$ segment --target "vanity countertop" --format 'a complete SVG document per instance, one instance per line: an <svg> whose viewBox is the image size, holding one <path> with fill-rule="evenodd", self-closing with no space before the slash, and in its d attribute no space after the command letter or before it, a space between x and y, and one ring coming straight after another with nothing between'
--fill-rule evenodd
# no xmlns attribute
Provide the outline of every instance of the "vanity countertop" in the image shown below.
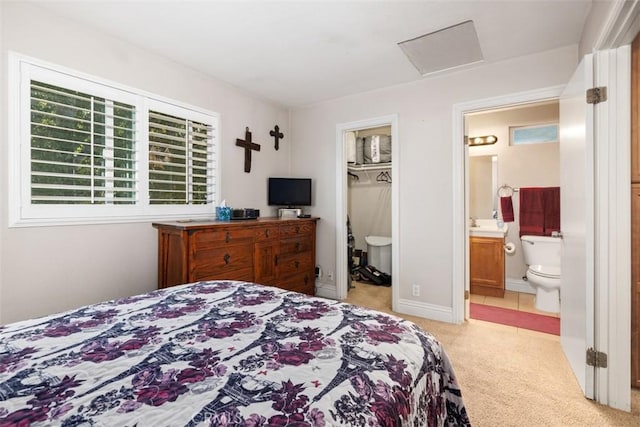
<svg viewBox="0 0 640 427"><path fill-rule="evenodd" d="M473 223L473 225L469 227L469 235L476 237L487 237L504 238L508 230L508 225L501 221L494 219L476 219Z"/></svg>

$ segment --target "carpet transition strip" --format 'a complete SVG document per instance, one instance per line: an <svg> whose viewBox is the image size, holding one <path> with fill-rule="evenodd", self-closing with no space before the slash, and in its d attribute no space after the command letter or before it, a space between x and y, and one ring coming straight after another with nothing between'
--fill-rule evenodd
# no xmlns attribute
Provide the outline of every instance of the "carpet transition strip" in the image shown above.
<svg viewBox="0 0 640 427"><path fill-rule="evenodd" d="M525 312L499 307L470 303L470 317L474 319L507 325L556 335L560 335L560 319L555 317Z"/></svg>

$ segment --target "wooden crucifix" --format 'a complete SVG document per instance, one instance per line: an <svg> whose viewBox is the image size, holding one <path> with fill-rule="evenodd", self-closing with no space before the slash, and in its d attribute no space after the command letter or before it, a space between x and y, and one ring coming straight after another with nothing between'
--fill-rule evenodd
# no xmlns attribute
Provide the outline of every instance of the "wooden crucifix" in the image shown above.
<svg viewBox="0 0 640 427"><path fill-rule="evenodd" d="M251 164L252 156L251 154L252 150L260 151L260 145L252 142L252 135L248 127L246 127L245 136L244 140L240 139L236 139L236 145L245 148L244 159L244 172L250 173L251 169Z"/></svg>
<svg viewBox="0 0 640 427"><path fill-rule="evenodd" d="M277 126L276 124L274 130L271 130L269 134L273 137L275 138L275 151L279 150L279 140L283 138L284 134L280 132L278 124Z"/></svg>

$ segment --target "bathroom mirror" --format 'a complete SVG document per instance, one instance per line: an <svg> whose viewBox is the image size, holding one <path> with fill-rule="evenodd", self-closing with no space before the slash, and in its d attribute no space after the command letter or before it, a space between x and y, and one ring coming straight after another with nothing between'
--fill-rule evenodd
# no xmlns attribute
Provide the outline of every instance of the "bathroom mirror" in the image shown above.
<svg viewBox="0 0 640 427"><path fill-rule="evenodd" d="M478 219L487 219L492 218L497 209L498 171L498 155L488 155L486 156L469 156L469 216Z"/></svg>

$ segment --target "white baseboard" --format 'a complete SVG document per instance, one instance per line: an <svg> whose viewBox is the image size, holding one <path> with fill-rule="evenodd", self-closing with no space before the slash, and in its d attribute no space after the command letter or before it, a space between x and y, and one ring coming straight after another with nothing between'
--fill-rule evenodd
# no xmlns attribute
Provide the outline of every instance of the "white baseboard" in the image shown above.
<svg viewBox="0 0 640 427"><path fill-rule="evenodd" d="M506 279L505 288L506 290L533 294L537 294L535 290L528 282L521 279L509 278Z"/></svg>
<svg viewBox="0 0 640 427"><path fill-rule="evenodd" d="M399 313L425 318L432 320L440 321L450 323L454 323L452 311L451 307L438 306L421 302L411 301L413 300L400 299L396 305L396 311Z"/></svg>
<svg viewBox="0 0 640 427"><path fill-rule="evenodd" d="M397 302L395 311L399 313L439 321L450 323L454 323L452 311L451 307L446 307L404 299L401 299ZM320 282L316 282L316 296L336 300L338 300L337 287L333 284Z"/></svg>
<svg viewBox="0 0 640 427"><path fill-rule="evenodd" d="M315 295L321 297L331 299L338 300L337 288L335 284L331 284L320 282L316 282L315 287L316 292Z"/></svg>

